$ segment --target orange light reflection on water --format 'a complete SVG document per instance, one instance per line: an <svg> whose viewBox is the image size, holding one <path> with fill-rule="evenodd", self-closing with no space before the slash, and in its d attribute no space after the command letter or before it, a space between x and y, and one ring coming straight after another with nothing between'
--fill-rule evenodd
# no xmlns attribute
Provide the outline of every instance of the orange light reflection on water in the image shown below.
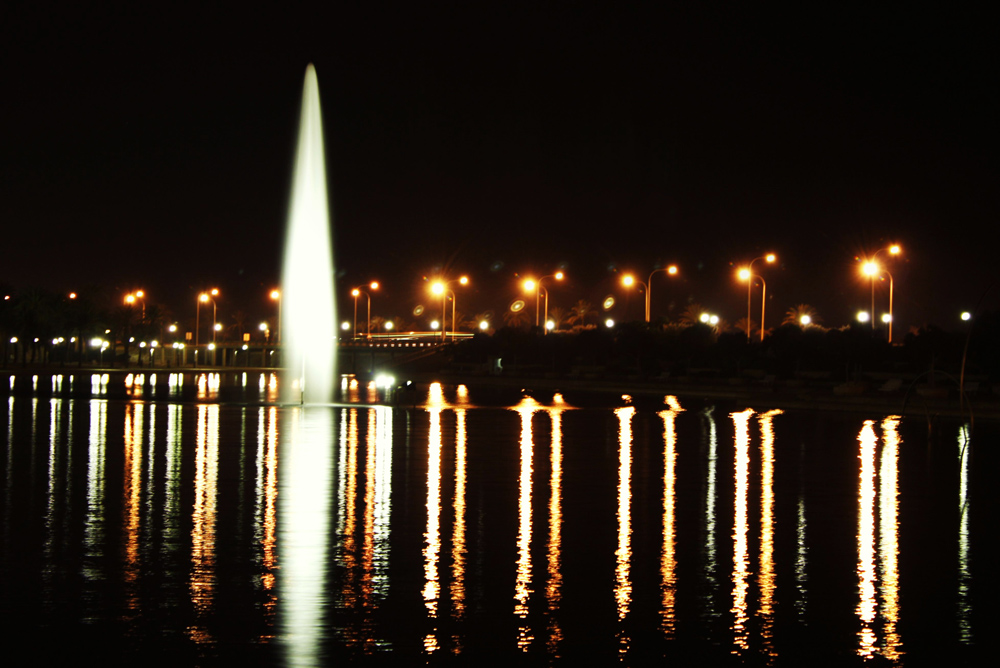
<svg viewBox="0 0 1000 668"><path fill-rule="evenodd" d="M440 537L441 489L441 451L442 447L441 414L445 404L441 383L433 383L429 389L427 408L430 419L428 443L426 486L427 490L426 505L427 519L424 537L424 586L421 593L428 616L432 620L437 619L440 590L440 585L438 572L441 543ZM435 653L440 648L436 627L424 637L424 652Z"/></svg>
<svg viewBox="0 0 1000 668"><path fill-rule="evenodd" d="M889 416L882 420L883 443L879 476L879 554L881 573L881 613L883 620L884 646L883 655L895 664L902 658L902 642L897 627L899 619L899 583L898 560L899 547L898 524L898 461L901 439L897 430L899 423L899 416Z"/></svg>
<svg viewBox="0 0 1000 668"><path fill-rule="evenodd" d="M875 586L876 576L874 543L875 539L874 507L875 495L875 455L877 440L872 420L867 420L858 436L860 468L858 494L857 567L859 600L855 610L861 624L858 634L859 645L857 654L868 659L875 653L877 638L873 627L876 615L876 595Z"/></svg>
<svg viewBox="0 0 1000 668"><path fill-rule="evenodd" d="M777 656L774 644L774 600L776 592L776 579L774 557L774 434L772 419L783 412L779 408L765 412L758 417L761 434L761 506L760 511L761 515L758 586L759 590L759 605L760 631L763 641L764 649L770 659Z"/></svg>
<svg viewBox="0 0 1000 668"><path fill-rule="evenodd" d="M732 627L733 641L736 647L732 653L737 654L749 648L748 635L748 610L747 597L749 570L748 541L749 443L749 421L754 412L751 408L744 411L730 414L735 427L734 444L734 525L732 537L733 541L733 604L730 612L735 615Z"/></svg>
<svg viewBox="0 0 1000 668"><path fill-rule="evenodd" d="M525 396L514 409L519 413L521 422L520 441L520 461L518 491L518 513L517 562L514 598L515 602L514 613L520 620L518 631L517 646L523 651L527 651L534 637L530 627L526 622L529 611L529 598L531 591L532 567L530 547L532 534L532 466L533 450L532 419L533 413L541 408L533 398Z"/></svg>
<svg viewBox="0 0 1000 668"><path fill-rule="evenodd" d="M632 590L631 576L630 572L632 551L631 546L631 452L632 438L631 423L636 408L629 406L616 409L615 413L619 421L619 472L617 517L618 523L618 537L615 555L616 559L615 597L618 620L623 621L630 611ZM619 657L626 655L631 642L624 629L619 629Z"/></svg>
<svg viewBox="0 0 1000 668"><path fill-rule="evenodd" d="M663 521L663 542L660 567L661 573L661 630L666 638L673 638L676 628L676 611L677 565L675 540L676 536L676 487L676 469L677 447L676 420L678 414L684 410L675 396L669 395L663 400L669 408L659 412L664 428Z"/></svg>
<svg viewBox="0 0 1000 668"><path fill-rule="evenodd" d="M191 532L192 542L191 570L189 586L192 603L199 621L210 615L214 604L215 575L215 538L218 480L219 408L217 404L198 404L197 418L194 491L195 497L192 515L193 524ZM195 624L188 628L189 636L198 644L213 640L205 625Z"/></svg>

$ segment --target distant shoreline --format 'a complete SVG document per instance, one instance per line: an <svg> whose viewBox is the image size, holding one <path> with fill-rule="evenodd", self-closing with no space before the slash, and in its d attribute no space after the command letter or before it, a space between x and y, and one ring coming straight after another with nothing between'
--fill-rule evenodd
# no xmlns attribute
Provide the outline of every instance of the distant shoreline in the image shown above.
<svg viewBox="0 0 1000 668"><path fill-rule="evenodd" d="M875 384L789 381L745 381L739 382L700 378L652 379L603 377L599 378L573 378L548 376L464 374L445 370L436 373L425 372L396 376L396 384L401 385L408 381L423 386L436 382L452 385L462 384L476 389L534 393L565 393L589 395L628 395L637 400L645 401L669 395L697 401L724 399L751 407L759 407L866 413L873 412L918 417L944 417L1000 420L1000 398L993 394L970 393L963 408L955 383L938 383L933 396L927 396L927 387L904 384L891 391L881 391ZM76 367L28 366L0 368L0 377L5 376L0 392L10 393L10 378L46 374L65 375L122 374L216 373L229 374L280 372L277 368L249 367L245 368L223 367ZM400 404L401 397L397 395L391 403Z"/></svg>

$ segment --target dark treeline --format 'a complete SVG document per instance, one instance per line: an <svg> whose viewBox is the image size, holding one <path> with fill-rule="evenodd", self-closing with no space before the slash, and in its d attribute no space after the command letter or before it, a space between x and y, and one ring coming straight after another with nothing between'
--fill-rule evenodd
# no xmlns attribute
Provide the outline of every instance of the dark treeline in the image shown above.
<svg viewBox="0 0 1000 668"><path fill-rule="evenodd" d="M749 343L743 330L721 331L707 324L669 325L626 323L610 328L592 327L570 332L554 332L543 336L539 329L503 328L490 335L478 335L455 348L456 364L487 364L499 358L505 372L542 373L568 377L593 375L628 376L643 378L701 376L723 378L826 379L843 382L865 377L891 375L913 378L928 374L960 376L965 356L965 376L996 381L1000 378L1000 313L993 310L968 323L966 331L946 332L932 325L913 329L891 345L881 333L861 324L835 329L786 323L767 332L762 342L754 335Z"/></svg>

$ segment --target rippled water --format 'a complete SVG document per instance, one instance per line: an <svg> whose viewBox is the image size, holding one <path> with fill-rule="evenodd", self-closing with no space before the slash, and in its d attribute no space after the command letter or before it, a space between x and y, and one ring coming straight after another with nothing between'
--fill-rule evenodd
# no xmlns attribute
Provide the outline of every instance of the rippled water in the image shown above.
<svg viewBox="0 0 1000 668"><path fill-rule="evenodd" d="M684 402L672 396L636 401L491 394L436 384L407 398L407 407L355 405L304 408L194 401L12 396L3 401L4 452L0 472L0 605L4 635L26 646L35 661L154 658L185 665L242 662L258 665L315 665L348 659L406 664L484 659L643 664L669 659L698 664L971 663L989 647L998 583L993 562L997 425L979 424L970 445L968 425L867 415L797 412ZM352 402L376 400L374 390L354 389Z"/></svg>

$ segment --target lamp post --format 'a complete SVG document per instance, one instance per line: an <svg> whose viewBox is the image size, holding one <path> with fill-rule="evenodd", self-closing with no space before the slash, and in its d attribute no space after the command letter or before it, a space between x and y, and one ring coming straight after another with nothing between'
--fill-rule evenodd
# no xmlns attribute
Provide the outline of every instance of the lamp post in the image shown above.
<svg viewBox="0 0 1000 668"><path fill-rule="evenodd" d="M894 244L878 250L862 266L862 273L870 278L871 288L871 319L873 332L875 327L874 284L875 279L880 276L882 272L889 273L887 269L882 268L877 262L877 258L880 253L886 252L892 255L897 255L901 252L901 248L898 244ZM893 287L892 275L890 274L890 295L888 340L891 344L891 330Z"/></svg>
<svg viewBox="0 0 1000 668"><path fill-rule="evenodd" d="M654 270L647 279L646 290L645 319L648 324L651 319L651 290L652 282L651 282L653 275L661 271L665 272L672 277L678 273L678 268L674 265L669 265L669 266Z"/></svg>
<svg viewBox="0 0 1000 668"><path fill-rule="evenodd" d="M278 317L276 325L276 344L280 344L281 322L281 291L278 289L272 289L269 296L273 300L277 302L278 312Z"/></svg>
<svg viewBox="0 0 1000 668"><path fill-rule="evenodd" d="M536 299L536 319L535 326L538 327L543 322L547 321L548 303L548 291L543 285L543 281L547 278L554 278L561 281L564 277L564 273L561 270L553 274L544 276L536 281L532 279L526 279L523 284L525 291L529 292L534 291ZM543 291L545 296L544 309L544 318L540 319L540 295Z"/></svg>
<svg viewBox="0 0 1000 668"><path fill-rule="evenodd" d="M741 280L746 280L748 285L747 295L747 319L746 324L747 336L748 343L750 339L751 307L751 293L754 274L752 273L754 261L762 260L772 264L776 259L775 254L770 253L751 260L746 267L740 269L738 275ZM763 341L764 333L764 304L762 304L761 341ZM765 297L766 287L764 280L760 275L756 277L761 279L763 288L762 297L762 302Z"/></svg>
<svg viewBox="0 0 1000 668"><path fill-rule="evenodd" d="M637 279L632 274L628 274L622 277L622 284L626 287L631 287L636 284L641 285L646 297L644 314L645 312L645 322L649 322L648 291L648 286L643 282Z"/></svg>
<svg viewBox="0 0 1000 668"><path fill-rule="evenodd" d="M449 292L452 296L453 306L452 322L453 342L456 329L455 319L457 298L455 292L448 289L448 286L454 283L458 283L462 285L467 285L469 281L468 276L464 276L450 281L443 281L439 280L432 284L431 289L433 294L441 296L442 300L442 342L446 340L447 332L446 307L446 299Z"/></svg>
<svg viewBox="0 0 1000 668"><path fill-rule="evenodd" d="M359 287L352 289L351 294L354 298L354 338L357 339L357 299L362 293L367 297L367 302L366 338L370 338L371 304L371 297L369 293ZM368 287L372 290L378 289L380 283L373 281Z"/></svg>

